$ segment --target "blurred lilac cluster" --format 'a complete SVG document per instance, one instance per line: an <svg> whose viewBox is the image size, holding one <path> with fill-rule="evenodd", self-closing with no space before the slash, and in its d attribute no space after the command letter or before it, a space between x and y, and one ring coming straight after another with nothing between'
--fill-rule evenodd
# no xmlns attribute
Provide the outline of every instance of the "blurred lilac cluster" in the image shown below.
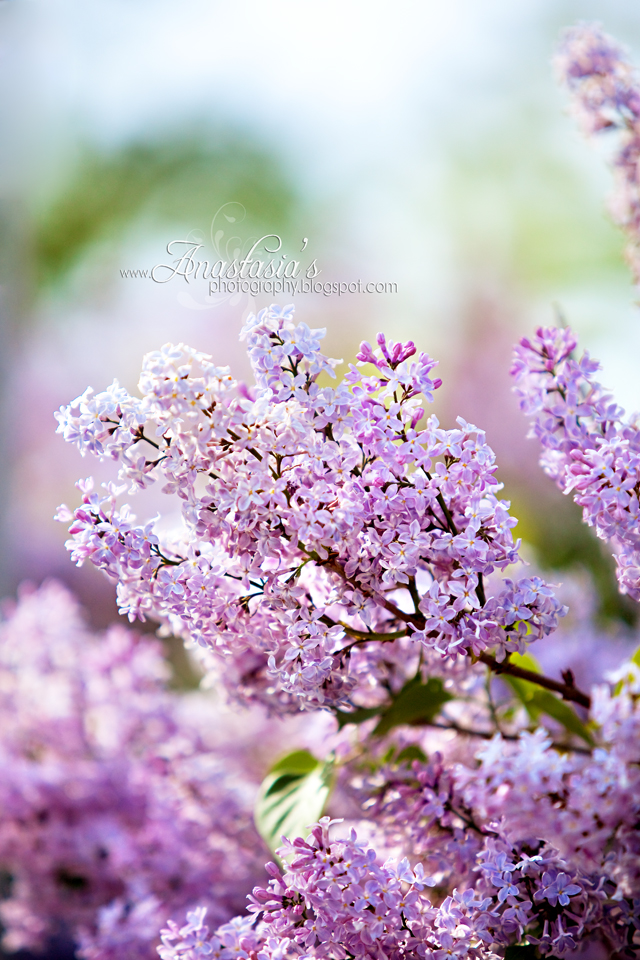
<svg viewBox="0 0 640 960"><path fill-rule="evenodd" d="M205 706L197 723L183 714L180 696L166 691L167 670L159 643L116 626L97 638L88 632L70 595L52 582L36 592L26 591L0 627L0 758L0 867L9 885L9 895L0 902L0 919L5 929L4 944L9 949L42 947L49 936L63 933L77 940L83 958L153 958L161 923L196 902L205 903L211 915L223 921L241 909L246 892L262 874L264 851L252 822L251 807L255 785L234 774L224 750L215 752L204 742L199 730L219 721L214 703Z"/></svg>
<svg viewBox="0 0 640 960"><path fill-rule="evenodd" d="M624 229L628 237L627 256L636 281L640 281L640 81L623 48L596 23L580 23L566 31L556 58L556 64L560 79L567 84L572 96L572 107L583 130L589 135L616 130L619 142L614 156L615 188L610 200L610 211L615 222Z"/></svg>

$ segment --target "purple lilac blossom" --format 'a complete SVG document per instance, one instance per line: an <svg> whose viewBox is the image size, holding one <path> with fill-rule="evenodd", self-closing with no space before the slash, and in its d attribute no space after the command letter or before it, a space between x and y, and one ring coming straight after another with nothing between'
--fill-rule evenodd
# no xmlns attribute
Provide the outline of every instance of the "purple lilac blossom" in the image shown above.
<svg viewBox="0 0 640 960"><path fill-rule="evenodd" d="M478 895L492 895L484 883L488 879L502 891L497 898L515 908L520 899L532 901L533 910L524 926L549 920L545 953L559 949L552 932L570 931L575 941L597 939L631 957L638 946L633 936L640 927L640 838L635 827L640 810L640 775L637 762L640 737L640 668L630 660L592 690L591 722L598 741L594 751L561 753L552 747L547 731L521 732L516 742L508 742L498 733L470 759L452 764L435 752L428 763L414 763L411 768L391 765L358 785L369 816L384 828L392 842L419 858L444 893L454 886L473 887ZM569 915L550 915L545 905L571 907ZM529 926L530 942L535 931Z"/></svg>
<svg viewBox="0 0 640 960"><path fill-rule="evenodd" d="M78 565L88 559L116 580L120 609L132 619L153 616L189 641L213 649L224 659L247 665L234 696L262 701L276 712L352 706L360 676L378 674L382 646L407 638L406 655L415 659L421 649L445 659L493 650L500 659L551 632L565 611L541 577L493 578L495 591L486 595L485 578L518 559L508 502L498 499L495 457L481 429L460 419L455 429L442 429L436 417L423 418L440 380L432 376L435 362L410 343L397 345L378 334L376 349L363 342L358 363L374 367L366 375L354 365L336 387L319 387L320 373L333 375L337 362L319 352L322 331L293 322L293 307L272 307L249 319L243 330L256 381L251 391L238 389L229 372L190 347L168 345L145 358L140 383L141 399L131 397L116 385L100 395L89 390L58 414L59 431L82 451L118 461L121 485L108 484L104 493L94 492L90 479L80 484L84 502L73 514L62 506L58 518L71 521L69 547ZM140 525L119 496L156 482L182 509L183 533L161 538L151 521Z"/></svg>
<svg viewBox="0 0 640 960"><path fill-rule="evenodd" d="M617 136L617 145L613 161L615 180L614 192L610 200L610 210L613 218L628 236L627 256L637 283L640 279L640 79L629 61L625 50L615 39L605 33L599 24L581 23L569 28L565 33L556 58L557 71L571 93L573 111L586 135L592 135L614 130Z"/></svg>
<svg viewBox="0 0 640 960"><path fill-rule="evenodd" d="M355 366L337 388L319 388L316 376L337 366L318 352L321 333L293 323L291 308L272 308L249 320L244 331L256 377L255 389L237 389L228 372L186 346L168 347L145 359L139 401L114 390L87 403L87 393L59 413L60 430L81 448L120 461L120 479L139 487L163 480L165 493L183 500L183 534L161 538L151 523L138 527L128 507L115 505L124 488L108 484L105 497L94 494L90 480L80 484L85 501L72 518L70 547L78 563L89 558L117 580L122 607L131 617L153 615L202 646L205 658L220 657L226 683L239 699L261 701L275 711L376 704L416 674L441 677L447 689L466 702L451 706L444 726L486 738L490 717L476 699L482 671L469 654L522 652L530 640L552 633L564 609L541 577L503 575L519 559L507 503L496 498L495 458L479 428L460 420L457 430L444 430L422 407L439 383L430 376L434 362L409 344L362 344L358 363L374 365L374 375L364 376ZM591 719L595 749L554 746L547 730L523 731L524 710L514 712L481 750L461 749L411 764L385 759L362 773L367 727L341 752L343 790L351 775L372 830L375 849L356 839L333 840L323 819L306 841L296 837L281 851L290 866L271 868L270 886L253 891L254 919L240 917L216 929L205 924L205 904L164 928L162 959L309 957L495 957L519 942L536 948L540 956L562 956L586 940L598 940L625 957L635 955L638 924L638 874L637 666L629 664L613 692L607 685L594 689ZM587 357L575 363L571 332L540 331L536 342L522 341L516 367L526 409L540 415L546 469L577 483L594 449L634 432L620 423L621 413L590 379L596 367ZM378 863L376 849L398 850L395 860ZM148 457L131 453L140 443L154 448Z"/></svg>
<svg viewBox="0 0 640 960"><path fill-rule="evenodd" d="M266 960L297 957L346 959L352 957L499 958L510 945L527 944L538 956L564 957L585 943L600 943L612 957L635 958L640 944L640 839L636 827L640 813L640 772L637 761L640 738L640 668L631 660L593 690L592 722L599 735L594 754L557 752L542 728L508 743L499 734L463 762L447 762L436 752L428 762L383 764L358 782L369 823L377 826L376 848L394 849L396 855L381 862L374 847L358 839L353 828L348 837L335 836L338 822L323 818L306 839L288 840L279 852L285 869L269 864L270 883L253 891L249 913L210 932L203 909L192 910L183 926L172 920L162 932L161 960L194 960L215 955L223 960ZM358 770L359 759L351 762L353 776Z"/></svg>
<svg viewBox="0 0 640 960"><path fill-rule="evenodd" d="M254 919L240 917L209 935L202 910L191 914L185 927L172 922L162 933L161 960L190 960L211 955L227 958L315 957L342 960L351 957L499 957L507 946L523 942L536 947L540 956L562 957L584 941L600 941L617 957L637 956L636 934L640 928L640 842L635 826L640 808L640 775L636 762L640 723L640 670L631 662L621 670L615 696L606 684L595 692L593 718L602 728L602 744L592 757L563 755L552 749L544 731L522 735L516 744L506 744L499 735L476 754L476 763L444 766L437 753L429 763L383 766L363 788L370 817L393 835L401 856L380 863L373 848L359 841L354 830L346 840L331 836L329 818L322 819L305 841L299 838L283 846L284 874L273 864L268 866L272 879L267 888L256 888L251 896Z"/></svg>
<svg viewBox="0 0 640 960"><path fill-rule="evenodd" d="M261 875L265 852L250 817L253 786L229 775L226 759L205 746L198 730L180 709L180 697L165 690L167 671L158 642L115 626L99 639L88 632L73 601L62 587L52 583L35 592L24 591L19 603L0 626L0 761L0 869L11 881L9 894L0 904L6 949L39 949L50 935L65 933L79 943L78 956L87 960L152 959L161 925L196 902L203 903L211 916L222 922L240 910L247 892ZM207 724L217 723L216 709L211 704L202 717Z"/></svg>
<svg viewBox="0 0 640 960"><path fill-rule="evenodd" d="M593 377L600 365L585 352L579 360L575 357L576 339L569 328L539 328L533 338L523 338L516 348L512 372L522 411L533 420L529 435L538 439L543 447L540 462L546 473L553 478L564 493L573 492L575 501L583 507L583 519L604 540L610 542L615 552L620 590L636 600L640 600L640 532L638 528L640 479L640 432L635 422L624 420L624 412Z"/></svg>
<svg viewBox="0 0 640 960"><path fill-rule="evenodd" d="M236 385L227 369L186 345L167 345L144 360L139 399L115 383L104 393L89 390L58 414L59 431L84 453L118 461L120 484L95 493L90 479L79 484L84 504L73 513L63 506L58 517L71 521L69 548L80 565L87 558L117 581L121 610L132 619L156 618L201 649L213 672L243 702L259 701L278 713L379 704L402 691L407 680L439 678L455 700L427 734L408 740L422 759L401 759L406 735L397 731L374 744L376 720L338 743L341 799L357 800L366 817L371 845L325 816L309 836L283 840L280 865L267 864L270 882L254 888L248 914L229 920L231 904L215 894L213 873L205 890L176 895L174 919L165 920L176 891L147 850L126 834L133 783L136 803L173 820L152 852L160 863L167 843L172 867L184 846L183 819L194 818L183 791L173 807L175 783L193 749L167 706L156 711L154 699L134 709L146 719L105 747L94 731L106 729L100 709L87 727L101 765L91 782L106 799L96 818L82 787L92 768L84 754L79 784L64 801L81 828L56 833L56 883L82 879L100 890L84 861L68 873L68 848L80 859L95 848L94 834L120 837L132 873L101 894L98 913L69 921L86 960L146 957L160 923L162 960L491 960L525 949L526 955L568 957L585 944L599 944L613 957L636 958L640 950L640 670L637 656L593 688L583 742L554 743L548 729L522 729L529 717L510 700L496 708L476 658L492 650L499 662L552 632L565 611L551 587L535 574L520 577L508 502L500 500L494 454L482 430L459 418L454 430L425 415L440 380L433 377L434 362L411 343L362 343L357 366L372 366L366 375L354 366L336 387L320 387L320 375L335 377L337 362L319 352L323 331L294 323L292 307L272 307L249 319L241 335L246 339L256 386ZM616 551L621 589L640 600L638 431L593 378L598 366L587 355L576 361L571 331L539 330L521 342L514 365L523 410L534 417L533 434L543 442L543 466L565 493L573 492L586 520ZM629 254L638 275L639 85L616 43L595 27L581 24L566 35L559 61L588 132L618 128L623 146L616 159L618 185L613 212L632 240ZM200 878L212 862L216 880L230 896L228 864L215 860L217 827L233 850L245 836L224 832L235 816L226 793L220 819L209 804L193 851ZM128 485L131 494L158 482L182 511L183 531L165 535L152 520L140 525L127 505L117 505ZM19 882L4 908L26 944L43 939L47 921L23 893L34 882L26 864L11 868ZM7 794L11 811L43 790L39 769L26 790ZM118 675L119 689L138 690L134 657ZM21 763L43 764L40 741L27 738ZM48 837L48 817L33 830ZM153 733L146 729L147 710L153 713ZM36 864L42 848L26 852Z"/></svg>

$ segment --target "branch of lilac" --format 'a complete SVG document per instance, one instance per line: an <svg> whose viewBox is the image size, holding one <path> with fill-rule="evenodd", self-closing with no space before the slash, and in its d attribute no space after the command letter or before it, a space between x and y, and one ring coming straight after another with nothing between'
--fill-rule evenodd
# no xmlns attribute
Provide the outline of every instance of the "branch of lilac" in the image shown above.
<svg viewBox="0 0 640 960"><path fill-rule="evenodd" d="M498 499L495 456L481 429L459 418L456 428L447 430L424 411L442 381L431 376L435 362L411 343L393 343L379 333L376 350L364 341L357 356L358 365L374 370L369 376L353 365L335 389L318 383L340 363L323 355L319 345L324 332L293 321L293 307L272 307L247 321L243 331L256 381L251 390L234 381L229 371L190 347L169 345L145 357L138 400L115 383L101 395L89 390L58 414L60 432L82 451L120 462L119 478L129 484L131 494L161 480L164 492L182 504L183 533L160 539L152 521L140 527L127 505L118 509L117 500L126 487L108 483L105 496L93 492L91 480L80 484L84 504L73 513L63 508L59 517L73 519L68 544L78 565L88 559L117 581L120 610L131 618L156 618L190 641L210 649L236 667L233 694L238 697L237 673L251 675L242 695L281 713L307 709L351 709L358 700L358 677L366 673L384 695L389 643L413 675L418 654L433 664L462 657L560 694L564 698L588 709L590 698L566 678L561 682L510 662L510 656L554 630L566 610L539 576L511 579L497 574L519 562L519 542L513 541L509 502ZM147 443L155 450L148 460L137 445Z"/></svg>

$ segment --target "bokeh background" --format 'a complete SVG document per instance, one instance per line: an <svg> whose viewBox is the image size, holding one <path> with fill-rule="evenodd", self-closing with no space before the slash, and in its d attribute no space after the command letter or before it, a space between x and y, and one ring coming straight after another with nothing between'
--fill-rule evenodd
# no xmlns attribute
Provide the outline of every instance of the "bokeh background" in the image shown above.
<svg viewBox="0 0 640 960"><path fill-rule="evenodd" d="M167 261L166 244L175 238L202 237L210 253L212 231L219 249L245 248L251 237L277 233L290 259L317 260L322 280L397 283L397 294L300 295L297 316L313 327L327 327L327 353L351 360L360 340L383 330L393 338L409 338L438 359L444 383L434 410L448 424L458 415L485 427L531 558L538 564L586 577L599 618L614 624L633 623L634 609L617 595L609 561L574 509L536 468L537 452L509 389L510 345L534 326L564 316L604 366L603 380L628 410L640 408L640 315L622 252L623 239L606 218L607 150L585 143L568 114L566 93L555 84L550 62L560 29L578 19L599 20L640 59L640 8L627 0L397 0L393 4L371 0L282 0L223 3L213 0L0 0L1 119L4 128L0 204L2 358L0 595L12 595L21 580L57 576L80 594L96 627L117 617L112 586L92 569L73 569L64 548L65 530L51 519L59 502L76 503L75 478L92 473L104 480L109 470L81 460L54 432L53 411L91 385L100 390L115 377L133 390L142 355L167 341L191 343L244 377L249 373L237 335L247 314L271 302L273 296L208 298L206 285L123 275Z"/></svg>

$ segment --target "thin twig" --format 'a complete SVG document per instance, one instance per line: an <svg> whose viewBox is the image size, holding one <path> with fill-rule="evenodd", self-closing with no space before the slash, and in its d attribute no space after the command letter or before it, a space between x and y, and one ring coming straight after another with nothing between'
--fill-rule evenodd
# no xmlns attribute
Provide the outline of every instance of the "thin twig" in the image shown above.
<svg viewBox="0 0 640 960"><path fill-rule="evenodd" d="M588 709L591 705L590 697L572 684L563 683L547 677L534 671L519 667L507 660L499 662L490 654L484 652L479 654L477 659L489 666L491 670L498 674L504 673L530 682L558 693L566 700L574 702Z"/></svg>
<svg viewBox="0 0 640 960"><path fill-rule="evenodd" d="M432 721L426 724L421 724L445 730L452 730L460 734L490 740L496 735L489 731L481 731L463 727L453 721L445 724ZM561 751L570 751L587 755L591 755L591 750L582 747L559 743L554 741L550 745L555 749ZM509 734L498 731L503 740L515 741L519 741L519 735Z"/></svg>

